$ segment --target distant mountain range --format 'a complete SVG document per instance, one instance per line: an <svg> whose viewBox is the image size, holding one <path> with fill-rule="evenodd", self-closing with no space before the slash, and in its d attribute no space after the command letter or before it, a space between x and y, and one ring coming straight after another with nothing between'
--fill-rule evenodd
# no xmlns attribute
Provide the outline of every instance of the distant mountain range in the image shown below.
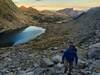
<svg viewBox="0 0 100 75"><path fill-rule="evenodd" d="M66 14L72 17L76 17L82 14L84 12L82 11L75 10L72 8L66 8L64 9L56 11L63 14Z"/></svg>
<svg viewBox="0 0 100 75"><path fill-rule="evenodd" d="M37 15L38 16L40 14L52 16L52 15L61 16L66 16L66 15L74 18L79 16L85 12L81 11L75 10L72 8L67 8L60 10L56 11L52 11L48 10L39 11L36 9L32 7L28 7L22 6L19 8L23 11L25 11L23 12L27 14L30 15L28 14L33 15Z"/></svg>
<svg viewBox="0 0 100 75"><path fill-rule="evenodd" d="M39 13L49 15L53 16L51 15L60 16L69 16L65 14L64 14L54 11L46 10L44 10Z"/></svg>
<svg viewBox="0 0 100 75"><path fill-rule="evenodd" d="M47 10L39 11L36 9L32 7L28 7L28 8L24 6L21 6L20 8L21 10L24 14L29 16L33 18L33 20L39 23L53 23L51 22L55 23L59 21L61 21L65 19L67 20L67 19L71 17L65 14L60 13L55 11L51 11Z"/></svg>
<svg viewBox="0 0 100 75"><path fill-rule="evenodd" d="M29 15L29 14L32 15L36 15L37 16L41 14L41 15L45 15L52 16L52 15L59 16L67 16L65 15L69 16L66 14L61 13L54 11L46 10L40 11L32 7L28 7L22 6L19 8L25 13Z"/></svg>

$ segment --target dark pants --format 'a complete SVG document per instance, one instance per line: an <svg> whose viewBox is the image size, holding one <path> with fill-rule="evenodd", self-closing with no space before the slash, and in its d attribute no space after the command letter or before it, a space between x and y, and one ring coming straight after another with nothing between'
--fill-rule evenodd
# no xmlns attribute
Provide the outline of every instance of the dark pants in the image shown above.
<svg viewBox="0 0 100 75"><path fill-rule="evenodd" d="M65 68L64 73L66 73L68 71L69 74L71 74L73 66L73 63L71 63L66 60L64 60L64 66Z"/></svg>

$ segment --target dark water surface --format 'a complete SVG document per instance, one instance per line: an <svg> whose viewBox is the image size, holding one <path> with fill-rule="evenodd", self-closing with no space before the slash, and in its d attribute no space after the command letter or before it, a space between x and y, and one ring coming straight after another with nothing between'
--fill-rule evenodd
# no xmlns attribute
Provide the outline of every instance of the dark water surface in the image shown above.
<svg viewBox="0 0 100 75"><path fill-rule="evenodd" d="M5 31L7 32L0 33L0 47L14 46L21 44L27 43L27 42L32 40L36 38L38 36L44 33L45 33L45 29L41 28L43 27L30 26L25 28L9 31Z"/></svg>

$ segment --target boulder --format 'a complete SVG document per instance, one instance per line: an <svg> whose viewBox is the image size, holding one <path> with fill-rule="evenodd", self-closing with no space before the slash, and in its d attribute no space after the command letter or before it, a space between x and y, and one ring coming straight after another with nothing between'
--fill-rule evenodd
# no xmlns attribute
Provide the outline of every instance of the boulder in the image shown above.
<svg viewBox="0 0 100 75"><path fill-rule="evenodd" d="M58 55L57 55L53 57L52 56L52 61L56 64L61 62L62 60L62 56Z"/></svg>
<svg viewBox="0 0 100 75"><path fill-rule="evenodd" d="M82 75L91 75L93 73L89 70L82 69L80 72Z"/></svg>
<svg viewBox="0 0 100 75"><path fill-rule="evenodd" d="M33 75L33 72L27 72L29 73L23 72L18 74L19 75Z"/></svg>
<svg viewBox="0 0 100 75"><path fill-rule="evenodd" d="M58 47L53 47L49 49L53 51L58 50Z"/></svg>
<svg viewBox="0 0 100 75"><path fill-rule="evenodd" d="M95 72L100 73L100 60L95 60L97 61L94 61L92 65L94 68Z"/></svg>
<svg viewBox="0 0 100 75"><path fill-rule="evenodd" d="M60 63L59 62L56 66L55 64L55 69L58 70L62 71L64 69L64 65Z"/></svg>
<svg viewBox="0 0 100 75"><path fill-rule="evenodd" d="M40 62L40 66L43 67L52 67L54 65L53 61L52 61L48 58L43 58Z"/></svg>
<svg viewBox="0 0 100 75"><path fill-rule="evenodd" d="M3 75L6 75L16 75L12 72L8 73ZM2 75L4 74L0 74Z"/></svg>
<svg viewBox="0 0 100 75"><path fill-rule="evenodd" d="M100 75L100 73L96 73L96 75Z"/></svg>
<svg viewBox="0 0 100 75"><path fill-rule="evenodd" d="M90 46L89 45L88 57L91 59L100 59L100 43L95 43L97 44L94 44Z"/></svg>
<svg viewBox="0 0 100 75"><path fill-rule="evenodd" d="M100 75L100 73L95 73L95 72L91 75Z"/></svg>
<svg viewBox="0 0 100 75"><path fill-rule="evenodd" d="M83 69L87 67L87 63L84 61L80 59L78 61L78 67L79 69Z"/></svg>

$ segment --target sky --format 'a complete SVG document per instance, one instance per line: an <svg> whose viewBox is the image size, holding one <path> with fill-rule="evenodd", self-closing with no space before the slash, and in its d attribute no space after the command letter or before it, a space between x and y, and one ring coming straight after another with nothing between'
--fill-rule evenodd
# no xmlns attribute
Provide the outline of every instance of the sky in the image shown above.
<svg viewBox="0 0 100 75"><path fill-rule="evenodd" d="M39 10L57 10L67 8L73 8L79 10L85 10L89 8L94 7L100 6L100 0L13 0L16 5L20 7L21 6L23 6L30 7L30 6Z"/></svg>

